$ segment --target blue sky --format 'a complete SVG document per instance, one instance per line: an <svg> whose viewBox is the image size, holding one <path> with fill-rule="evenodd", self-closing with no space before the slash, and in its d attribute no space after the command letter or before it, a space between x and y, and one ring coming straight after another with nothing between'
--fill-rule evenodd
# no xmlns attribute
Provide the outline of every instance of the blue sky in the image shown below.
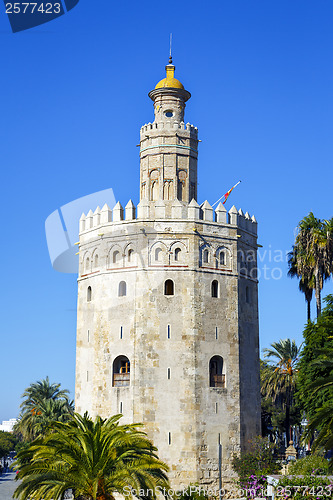
<svg viewBox="0 0 333 500"><path fill-rule="evenodd" d="M243 182L232 194L226 205L229 210L233 203L258 219L261 265L269 269L260 283L260 330L261 348L279 339L289 337L301 342L306 313L304 297L299 293L297 282L286 277L286 262L273 262L292 247L296 223L311 210L319 218L332 218L333 32L332 28L333 6L331 0L233 0L178 2L124 2L82 0L68 14L40 27L12 35L2 4L0 12L0 36L2 48L1 152L2 258L2 298L0 360L2 379L0 386L0 420L16 417L21 394L29 384L46 376L74 392L76 308L76 276L57 273L50 265L44 231L45 218L60 206L82 196L111 187L123 205L131 198L137 204L139 199L139 159L137 146L140 126L153 120L153 107L147 94L163 76L168 57L169 32L173 32L173 53L177 77L193 95L187 106L186 120L198 127L201 141L199 156L199 202L208 199L212 204L240 178ZM324 295L333 292L332 283L324 287Z"/></svg>

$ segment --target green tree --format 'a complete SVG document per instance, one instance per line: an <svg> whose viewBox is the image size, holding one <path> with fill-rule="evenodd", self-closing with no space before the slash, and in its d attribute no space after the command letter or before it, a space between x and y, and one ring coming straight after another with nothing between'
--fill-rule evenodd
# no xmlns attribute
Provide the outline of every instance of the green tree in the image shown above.
<svg viewBox="0 0 333 500"><path fill-rule="evenodd" d="M305 436L306 439L310 439L315 438L312 446L313 450L322 449L327 451L333 447L333 295L328 295L325 299L326 305L316 322L309 322L304 331L305 345L300 359L299 368L299 385L297 396L309 420L309 424Z"/></svg>
<svg viewBox="0 0 333 500"><path fill-rule="evenodd" d="M300 356L298 367L298 385L296 397L300 404L308 419L313 418L316 412L330 397L332 390L329 386L323 387L316 392L316 398L313 394L313 385L314 381L320 381L330 376L332 370L327 364L323 355L333 348L333 295L328 295L324 300L326 305L316 322L309 322L306 326L303 333L304 341L302 352Z"/></svg>
<svg viewBox="0 0 333 500"><path fill-rule="evenodd" d="M268 382L272 375L275 369L273 366L262 360L260 360L261 390L261 410L262 432L262 436L269 436L271 440L278 444L283 444L283 433L286 427L286 414L284 400L284 394L278 395L274 395L274 401L272 395L268 396L267 391L271 385ZM298 402L293 397L289 413L289 420L291 426L299 425L301 421L302 416Z"/></svg>
<svg viewBox="0 0 333 500"><path fill-rule="evenodd" d="M9 452L14 450L17 442L18 441L16 437L11 433L3 431L0 431L0 458L5 457L9 454Z"/></svg>
<svg viewBox="0 0 333 500"><path fill-rule="evenodd" d="M301 220L298 226L298 232L293 249L293 256L289 256L289 266L290 276L296 275L302 280L304 286L315 289L316 302L317 308L317 318L321 313L321 292L324 281L331 276L333 269L333 217L329 220L322 220L315 218L311 211L308 215Z"/></svg>
<svg viewBox="0 0 333 500"><path fill-rule="evenodd" d="M60 384L53 383L51 384L48 377L45 379L32 384L26 389L22 396L25 398L21 405L21 412L18 421L15 425L14 430L15 434L21 434L25 441L30 441L34 439L40 434L44 434L50 424L56 421L67 421L74 412L74 407L73 402L69 400L68 396L69 390L60 390Z"/></svg>
<svg viewBox="0 0 333 500"><path fill-rule="evenodd" d="M285 410L285 425L287 444L290 439L290 410L293 404L296 385L297 365L300 348L296 344L294 340L286 339L271 344L271 348L264 348L264 356L269 359L274 359L274 362L269 369L267 367L267 373L263 380L262 388L262 392L272 399L273 403L279 401L282 406Z"/></svg>
<svg viewBox="0 0 333 500"><path fill-rule="evenodd" d="M289 463L288 474L293 475L327 475L329 470L329 461L323 457L317 454L312 454L305 457Z"/></svg>
<svg viewBox="0 0 333 500"><path fill-rule="evenodd" d="M32 496L35 500L61 498L67 489L74 489L75 499L88 500L114 500L114 493L129 492L132 488L137 491L145 489L145 495L136 495L154 499L157 487L168 488L167 465L158 459L155 447L147 438L145 433L138 430L138 424L119 425L120 414L105 420L98 417L93 421L86 414L82 416L75 414L70 421L63 423L54 423L53 432L34 441L28 449L19 451L17 465L19 469L18 478L23 481L14 492L14 498L26 500Z"/></svg>
<svg viewBox="0 0 333 500"><path fill-rule="evenodd" d="M311 320L311 304L313 293L315 286L315 280L311 270L309 268L305 269L303 267L303 273L301 276L298 272L298 262L300 258L299 251L294 245L292 251L288 253L288 265L289 269L288 272L288 276L292 278L295 277L299 278L299 290L305 295L305 299L307 304L307 321Z"/></svg>
<svg viewBox="0 0 333 500"><path fill-rule="evenodd" d="M314 395L321 393L324 395L324 400L321 406L317 408L315 413L310 419L305 437L310 438L315 437L311 447L314 451L323 449L327 452L333 448L333 363L333 348L322 350L323 351L318 351L318 358L312 363L322 371L327 370L326 376L322 376L315 381L310 387ZM333 465L331 462L330 466L330 470L333 470Z"/></svg>
<svg viewBox="0 0 333 500"><path fill-rule="evenodd" d="M276 448L274 444L268 442L267 440L259 436L250 441L249 444L248 450L238 455L234 455L232 459L232 468L237 474L240 488L255 489L259 497L261 495L265 481L265 476L271 474L277 473L281 467L274 454Z"/></svg>
<svg viewBox="0 0 333 500"><path fill-rule="evenodd" d="M30 409L37 405L41 401L51 399L55 400L62 399L68 400L69 390L60 390L61 384L59 383L50 383L48 375L46 378L31 384L23 393L22 397L25 397L25 400L21 403L20 407L24 409Z"/></svg>

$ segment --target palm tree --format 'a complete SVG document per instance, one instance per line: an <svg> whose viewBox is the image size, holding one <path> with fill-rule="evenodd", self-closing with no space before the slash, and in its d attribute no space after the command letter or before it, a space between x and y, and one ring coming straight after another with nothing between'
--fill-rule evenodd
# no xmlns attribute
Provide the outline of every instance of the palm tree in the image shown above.
<svg viewBox="0 0 333 500"><path fill-rule="evenodd" d="M297 247L293 246L292 250L288 254L288 265L289 269L288 272L288 276L292 278L296 277L300 279L299 284L299 290L305 294L305 299L307 303L307 321L311 320L311 305L313 290L315 287L315 281L312 273L310 269L304 270L303 275L299 275L298 272L297 261L299 257L299 253L297 256Z"/></svg>
<svg viewBox="0 0 333 500"><path fill-rule="evenodd" d="M333 218L323 221L314 217L313 213L311 212L301 220L298 226L299 231L295 241L294 259L292 264L295 268L296 276L302 277L304 282L310 286L314 285L317 309L317 318L321 313L321 291L323 287L323 282L331 276L333 269Z"/></svg>
<svg viewBox="0 0 333 500"><path fill-rule="evenodd" d="M137 492L136 496L155 498L157 488L168 488L167 465L158 459L156 454L157 450L147 438L145 433L138 430L138 424L119 425L120 414L105 420L98 417L93 421L86 415L74 414L70 421L65 423L55 422L52 433L34 441L29 448L18 453L17 467L19 471L17 477L23 481L14 492L14 498L41 500L61 499L67 489L73 489L75 499L86 500L114 500L114 493L127 494L133 489ZM144 490L144 494L139 494L139 490Z"/></svg>
<svg viewBox="0 0 333 500"><path fill-rule="evenodd" d="M15 424L14 431L21 434L24 440L29 441L34 439L40 434L44 434L51 423L55 421L67 421L74 412L74 406L73 402L69 400L68 396L69 390L60 390L60 384L52 383L51 385L47 376L46 379L32 384L26 389L22 395L25 399L20 406L22 409L17 423Z"/></svg>
<svg viewBox="0 0 333 500"><path fill-rule="evenodd" d="M31 384L24 392L22 396L26 398L20 405L21 408L31 408L31 406L38 404L39 401L47 399L54 399L52 400L61 399L68 399L69 390L60 390L61 384L59 383L50 383L48 375L46 378Z"/></svg>
<svg viewBox="0 0 333 500"><path fill-rule="evenodd" d="M286 414L285 423L287 444L289 443L290 437L290 410L296 385L297 362L301 347L296 346L295 340L285 339L271 344L271 348L263 348L265 358L275 358L274 368L271 372L267 371L267 376L264 380L262 391L266 393L268 397L272 397L274 403L279 398L283 400Z"/></svg>
<svg viewBox="0 0 333 500"><path fill-rule="evenodd" d="M64 399L55 400L51 399L46 399L40 401L30 412L30 410L21 414L16 425L15 430L21 433L24 439L30 441L41 435L45 435L49 428L55 421L64 422L70 419L74 412L74 407L73 402L69 402Z"/></svg>

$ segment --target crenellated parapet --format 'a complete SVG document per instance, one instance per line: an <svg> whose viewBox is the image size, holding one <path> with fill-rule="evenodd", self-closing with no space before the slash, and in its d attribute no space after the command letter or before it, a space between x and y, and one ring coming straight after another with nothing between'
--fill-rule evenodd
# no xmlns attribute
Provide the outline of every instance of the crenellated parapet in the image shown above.
<svg viewBox="0 0 333 500"><path fill-rule="evenodd" d="M257 235L257 222L254 215L251 217L247 211L244 215L242 209L237 210L234 205L228 213L221 202L214 210L207 200L201 206L193 199L188 205L177 200L170 202L166 202L159 200L153 203L143 199L136 207L130 199L125 208L118 202L112 210L106 203L101 210L98 206L95 211L90 210L86 215L83 213L80 219L80 234L107 224L138 220L163 220L167 219L174 220L192 221L217 224L223 226L227 225L234 226L255 236Z"/></svg>
<svg viewBox="0 0 333 500"><path fill-rule="evenodd" d="M189 123L179 122L181 123L170 121L164 122L155 122L146 124L141 127L140 131L140 135L146 134L152 131L173 130L187 131L192 135L196 137L198 136L198 128L194 126Z"/></svg>

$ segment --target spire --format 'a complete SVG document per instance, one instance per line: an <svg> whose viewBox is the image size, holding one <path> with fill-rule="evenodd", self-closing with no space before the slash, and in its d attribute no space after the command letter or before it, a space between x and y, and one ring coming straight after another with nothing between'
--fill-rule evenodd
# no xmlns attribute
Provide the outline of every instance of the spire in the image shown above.
<svg viewBox="0 0 333 500"><path fill-rule="evenodd" d="M172 64L172 33L170 33L170 47L169 60L169 64Z"/></svg>

